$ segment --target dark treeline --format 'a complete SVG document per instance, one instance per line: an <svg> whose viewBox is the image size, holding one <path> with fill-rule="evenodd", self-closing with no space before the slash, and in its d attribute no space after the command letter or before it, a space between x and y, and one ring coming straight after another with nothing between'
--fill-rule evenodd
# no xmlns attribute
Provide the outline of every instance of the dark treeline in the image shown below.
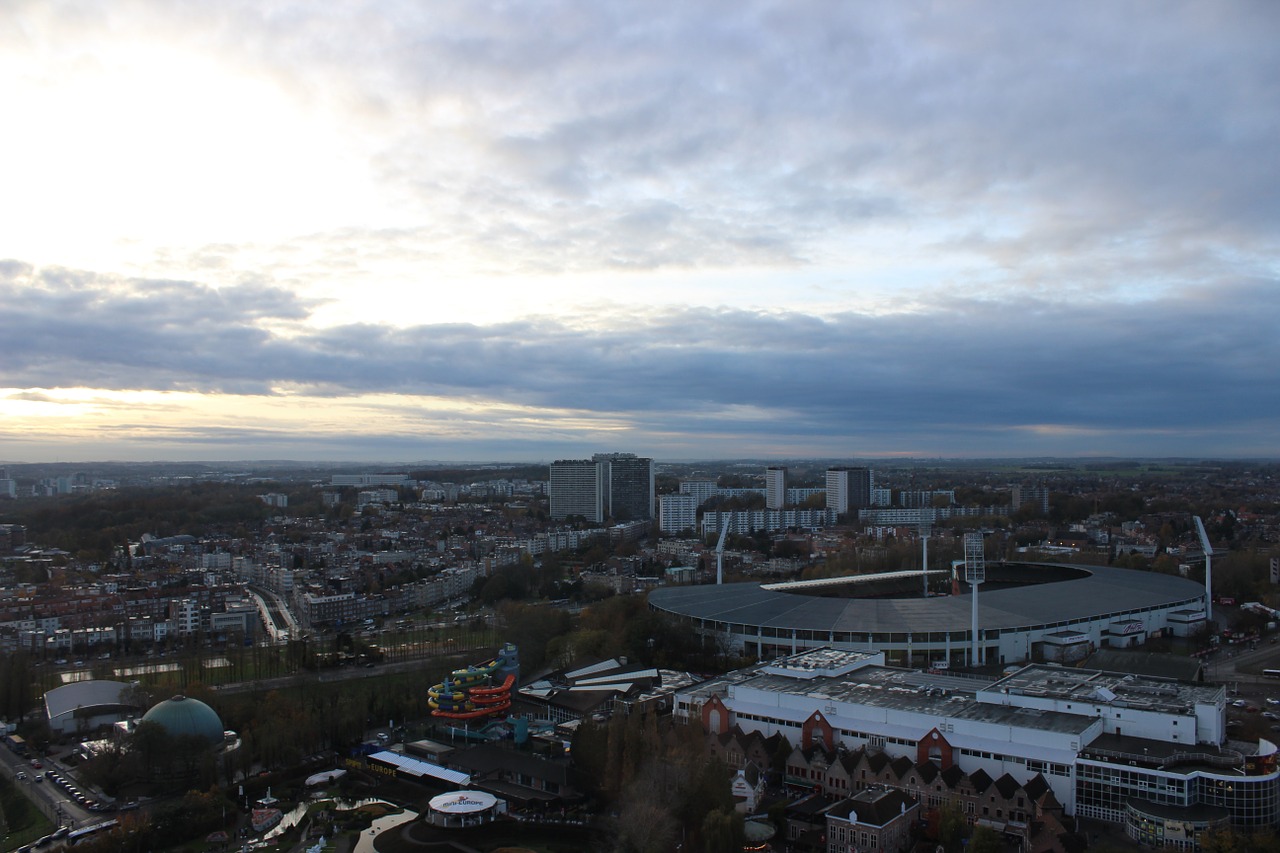
<svg viewBox="0 0 1280 853"><path fill-rule="evenodd" d="M200 537L214 531L242 537L257 529L274 510L264 504L256 495L272 490L268 484L242 485L208 482L170 488L132 488L26 501L7 506L3 520L26 525L28 541L64 550L81 559L106 561L128 542L137 542L146 532L161 537L184 534Z"/></svg>
<svg viewBox="0 0 1280 853"><path fill-rule="evenodd" d="M409 477L414 480L453 483L470 483L501 479L516 480L545 481L549 476L549 468L546 464L470 467L459 466L423 469L416 469L409 472Z"/></svg>
<svg viewBox="0 0 1280 853"><path fill-rule="evenodd" d="M577 731L572 746L575 764L595 797L613 807L609 827L613 849L630 853L657 853L674 847L720 853L743 850L743 816L736 811L728 784L729 770L719 759L706 753L701 725L685 726L651 714L614 715L605 725L586 719Z"/></svg>

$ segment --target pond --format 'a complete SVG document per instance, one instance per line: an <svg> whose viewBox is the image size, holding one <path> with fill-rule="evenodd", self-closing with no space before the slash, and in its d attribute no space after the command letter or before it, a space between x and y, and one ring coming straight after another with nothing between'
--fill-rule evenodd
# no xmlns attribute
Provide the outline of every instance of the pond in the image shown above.
<svg viewBox="0 0 1280 853"><path fill-rule="evenodd" d="M348 810L375 803L387 803L381 798L369 798L354 800L320 796L314 799L303 801L284 813L280 822L261 837L263 841L269 840L300 823L304 818L309 807L318 802L327 801L332 803L335 810ZM356 847L355 853L373 850L372 841L377 833L417 817L417 812L407 809L401 813L390 815L375 819L371 825L372 835L368 829L362 833L360 841ZM366 838L369 842L366 848Z"/></svg>

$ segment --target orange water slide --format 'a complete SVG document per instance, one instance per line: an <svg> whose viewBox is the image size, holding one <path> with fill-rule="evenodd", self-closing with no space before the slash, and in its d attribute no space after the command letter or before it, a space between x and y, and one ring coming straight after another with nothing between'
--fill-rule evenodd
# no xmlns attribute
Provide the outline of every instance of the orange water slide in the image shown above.
<svg viewBox="0 0 1280 853"><path fill-rule="evenodd" d="M480 687L470 688L468 691L469 696L474 700L479 700L486 697L494 697L509 693L514 683L515 679L514 675L509 673L501 685L486 687Z"/></svg>

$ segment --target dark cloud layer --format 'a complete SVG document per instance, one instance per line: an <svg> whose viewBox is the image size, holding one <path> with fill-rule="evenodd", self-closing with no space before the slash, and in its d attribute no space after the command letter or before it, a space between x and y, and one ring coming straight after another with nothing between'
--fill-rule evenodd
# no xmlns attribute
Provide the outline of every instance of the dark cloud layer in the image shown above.
<svg viewBox="0 0 1280 853"><path fill-rule="evenodd" d="M629 323L584 332L549 318L491 325L339 326L316 331L301 324L311 307L287 291L262 284L218 291L195 283L127 281L62 270L40 271L9 264L0 271L0 302L10 307L5 320L6 356L0 386L23 389L179 390L223 394L295 394L342 397L381 393L466 399L625 420L640 435L726 432L763 442L770 434L829 441L846 435L853 446L873 445L878 452L904 451L948 435L980 452L999 453L1002 442L1032 443L1030 429L1053 427L1035 446L1078 446L1078 434L1093 436L1097 451L1130 451L1146 437L1152 453L1193 441L1210 453L1261 452L1268 426L1280 422L1280 393L1274 381L1280 319L1273 280L1244 281L1127 306L955 300L922 314L809 316L706 309L669 310L632 318Z"/></svg>

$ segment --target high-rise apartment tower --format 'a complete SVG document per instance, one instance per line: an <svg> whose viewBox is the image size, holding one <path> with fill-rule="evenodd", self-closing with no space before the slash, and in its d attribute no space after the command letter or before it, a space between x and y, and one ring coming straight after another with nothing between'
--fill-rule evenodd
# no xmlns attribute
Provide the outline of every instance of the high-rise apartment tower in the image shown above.
<svg viewBox="0 0 1280 853"><path fill-rule="evenodd" d="M548 489L551 519L563 519L573 516L582 516L585 520L596 523L603 522L605 515L605 499L604 466L594 460L559 460L551 463Z"/></svg>
<svg viewBox="0 0 1280 853"><path fill-rule="evenodd" d="M771 466L766 469L765 475L766 491L766 509L784 509L786 496L786 480L787 468L782 466Z"/></svg>
<svg viewBox="0 0 1280 853"><path fill-rule="evenodd" d="M838 514L843 515L871 505L872 481L871 471L867 468L841 467L826 470L826 497L828 509L834 509Z"/></svg>
<svg viewBox="0 0 1280 853"><path fill-rule="evenodd" d="M603 467L605 511L608 516L620 521L648 520L654 517L654 505L655 485L653 460L628 453L594 454L593 461Z"/></svg>

